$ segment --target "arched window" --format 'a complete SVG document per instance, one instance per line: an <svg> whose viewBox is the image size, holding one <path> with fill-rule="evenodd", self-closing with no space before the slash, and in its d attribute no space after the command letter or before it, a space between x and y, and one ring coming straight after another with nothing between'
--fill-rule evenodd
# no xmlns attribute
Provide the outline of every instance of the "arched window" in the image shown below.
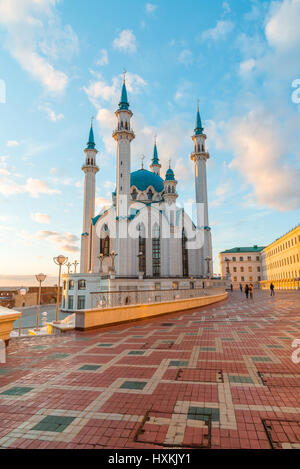
<svg viewBox="0 0 300 469"><path fill-rule="evenodd" d="M156 224L153 229L152 248L152 261L153 273L153 277L160 277L161 262L160 241L160 235L159 228Z"/></svg>
<svg viewBox="0 0 300 469"><path fill-rule="evenodd" d="M173 185L172 189L172 193L175 193L175 187Z"/></svg>
<svg viewBox="0 0 300 469"><path fill-rule="evenodd" d="M125 127L126 131L128 129L128 125L126 120L125 122Z"/></svg>
<svg viewBox="0 0 300 469"><path fill-rule="evenodd" d="M144 225L139 225L139 272L143 272L146 273L146 242Z"/></svg>
<svg viewBox="0 0 300 469"><path fill-rule="evenodd" d="M110 240L109 231L107 225L104 225L104 226L101 231L100 246L100 253L104 255L105 257L108 256L109 256L110 248Z"/></svg>
<svg viewBox="0 0 300 469"><path fill-rule="evenodd" d="M69 280L69 290L73 290L74 288L74 280Z"/></svg>
<svg viewBox="0 0 300 469"><path fill-rule="evenodd" d="M187 239L186 237L184 228L183 227L182 234L182 261L183 273L183 277L188 277L188 251L186 247Z"/></svg>
<svg viewBox="0 0 300 469"><path fill-rule="evenodd" d="M131 194L133 200L136 200L137 198L138 193L137 192L135 188L134 188Z"/></svg>
<svg viewBox="0 0 300 469"><path fill-rule="evenodd" d="M152 200L153 194L152 190L150 188L148 192L147 191L147 196L148 200Z"/></svg>
<svg viewBox="0 0 300 469"><path fill-rule="evenodd" d="M171 188L172 187L168 186L168 193L171 193Z"/></svg>

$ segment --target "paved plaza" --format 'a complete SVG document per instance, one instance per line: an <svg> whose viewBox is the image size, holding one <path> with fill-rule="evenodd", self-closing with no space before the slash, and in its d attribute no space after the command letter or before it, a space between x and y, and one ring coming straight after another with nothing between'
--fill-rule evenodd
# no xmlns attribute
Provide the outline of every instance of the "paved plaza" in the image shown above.
<svg viewBox="0 0 300 469"><path fill-rule="evenodd" d="M12 340L9 346L7 363L0 366L0 448L126 448L130 449L155 448L300 448L300 364L292 362L293 340L300 339L300 292L276 292L275 299L264 291L255 293L254 300L248 300L239 292L235 292L225 301L216 305L181 313L174 313L158 318L85 332L74 332L58 336Z"/></svg>

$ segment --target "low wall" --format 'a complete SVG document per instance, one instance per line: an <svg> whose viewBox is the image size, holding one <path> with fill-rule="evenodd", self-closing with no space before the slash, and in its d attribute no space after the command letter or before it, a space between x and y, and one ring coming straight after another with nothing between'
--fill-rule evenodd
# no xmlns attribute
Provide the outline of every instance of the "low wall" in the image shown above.
<svg viewBox="0 0 300 469"><path fill-rule="evenodd" d="M82 330L115 324L158 316L174 312L178 312L205 306L225 300L229 294L223 292L215 294L201 297L176 300L150 304L134 305L123 306L101 309L95 309L76 311L75 329Z"/></svg>

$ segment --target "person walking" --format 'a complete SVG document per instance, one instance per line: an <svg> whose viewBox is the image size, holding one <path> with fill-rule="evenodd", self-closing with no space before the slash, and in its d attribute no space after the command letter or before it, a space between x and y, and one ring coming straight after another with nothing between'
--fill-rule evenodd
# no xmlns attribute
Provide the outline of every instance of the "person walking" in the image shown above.
<svg viewBox="0 0 300 469"><path fill-rule="evenodd" d="M271 281L270 288L270 296L275 296L275 289L273 284Z"/></svg>
<svg viewBox="0 0 300 469"><path fill-rule="evenodd" d="M249 291L249 287L247 283L245 286L245 294L247 299L248 299Z"/></svg>
<svg viewBox="0 0 300 469"><path fill-rule="evenodd" d="M241 293L243 293L243 287L241 283L240 284L239 286Z"/></svg>
<svg viewBox="0 0 300 469"><path fill-rule="evenodd" d="M249 288L250 299L253 299L253 285L251 284L250 283Z"/></svg>

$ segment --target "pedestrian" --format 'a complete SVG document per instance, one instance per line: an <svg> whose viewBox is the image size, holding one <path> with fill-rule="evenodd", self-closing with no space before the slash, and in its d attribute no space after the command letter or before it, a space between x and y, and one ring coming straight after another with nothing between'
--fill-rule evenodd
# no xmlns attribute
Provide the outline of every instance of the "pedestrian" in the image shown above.
<svg viewBox="0 0 300 469"><path fill-rule="evenodd" d="M247 283L245 286L245 291L246 297L248 300L249 291L249 287Z"/></svg>
<svg viewBox="0 0 300 469"><path fill-rule="evenodd" d="M239 286L241 293L243 293L243 287L241 283L240 284Z"/></svg>
<svg viewBox="0 0 300 469"><path fill-rule="evenodd" d="M250 284L249 289L250 298L253 299L253 286L254 285Z"/></svg>
<svg viewBox="0 0 300 469"><path fill-rule="evenodd" d="M271 281L270 288L270 296L275 296L275 288L272 282Z"/></svg>

